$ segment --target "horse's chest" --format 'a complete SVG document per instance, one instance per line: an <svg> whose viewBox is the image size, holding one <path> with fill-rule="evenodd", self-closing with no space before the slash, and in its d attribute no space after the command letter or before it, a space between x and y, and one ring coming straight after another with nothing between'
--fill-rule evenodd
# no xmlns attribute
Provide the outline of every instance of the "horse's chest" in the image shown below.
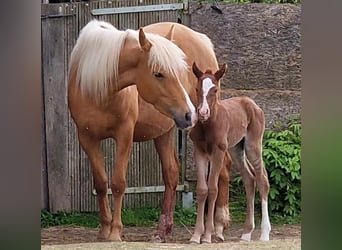
<svg viewBox="0 0 342 250"><path fill-rule="evenodd" d="M214 150L219 150L223 151L227 150L227 145L226 141L224 137L219 137L214 134L210 133L205 133L201 139L201 140L198 141L194 143L203 150L202 151L210 155L211 154L212 154Z"/></svg>
<svg viewBox="0 0 342 250"><path fill-rule="evenodd" d="M190 137L194 143L197 148L201 149L201 151L208 154L212 154L213 150L219 150L223 151L227 150L227 141L226 136L218 132L217 128L212 125L211 125L209 130L208 126L203 126L199 124L194 127L190 133Z"/></svg>

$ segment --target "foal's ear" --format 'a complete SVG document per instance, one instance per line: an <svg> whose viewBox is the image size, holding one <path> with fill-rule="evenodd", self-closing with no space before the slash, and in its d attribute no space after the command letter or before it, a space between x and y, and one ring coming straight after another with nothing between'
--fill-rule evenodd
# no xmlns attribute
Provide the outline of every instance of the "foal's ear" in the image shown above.
<svg viewBox="0 0 342 250"><path fill-rule="evenodd" d="M193 72L198 79L203 75L203 73L197 66L195 62L194 61L192 68Z"/></svg>
<svg viewBox="0 0 342 250"><path fill-rule="evenodd" d="M171 41L172 41L174 28L174 25L172 25L170 29L166 35L165 38Z"/></svg>
<svg viewBox="0 0 342 250"><path fill-rule="evenodd" d="M215 75L214 73L215 78L217 81L221 79L225 72L227 68L227 65L224 63L218 71L216 71Z"/></svg>
<svg viewBox="0 0 342 250"><path fill-rule="evenodd" d="M147 39L145 34L142 27L141 29L140 27L139 32L139 43L142 49L146 52L148 52L152 46L152 45L148 39Z"/></svg>

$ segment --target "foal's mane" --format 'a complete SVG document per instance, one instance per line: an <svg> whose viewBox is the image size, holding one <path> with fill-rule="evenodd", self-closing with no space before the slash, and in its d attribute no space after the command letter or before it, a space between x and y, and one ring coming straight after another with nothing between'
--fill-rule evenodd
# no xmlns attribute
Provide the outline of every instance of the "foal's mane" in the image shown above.
<svg viewBox="0 0 342 250"><path fill-rule="evenodd" d="M134 39L138 42L138 32L130 29L123 31L117 29L109 23L102 21L92 20L82 29L78 38L75 46L71 54L69 66L69 77L71 77L72 73L76 74L76 86L78 86L82 94L86 94L97 102L103 100L113 89L117 88L119 61L120 53L124 45L125 41L128 37ZM181 72L188 71L188 66L185 60L185 55L183 51L170 41L165 38L158 35L146 33L147 39L151 42L152 46L149 52L149 56L148 65L152 72L158 72L162 69L178 80Z"/></svg>

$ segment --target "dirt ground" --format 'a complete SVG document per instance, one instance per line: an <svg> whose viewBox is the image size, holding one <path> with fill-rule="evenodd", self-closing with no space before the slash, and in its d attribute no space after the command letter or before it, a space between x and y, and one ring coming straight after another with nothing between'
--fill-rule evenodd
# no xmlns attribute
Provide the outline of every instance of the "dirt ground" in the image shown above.
<svg viewBox="0 0 342 250"><path fill-rule="evenodd" d="M41 244L46 246L51 245L85 243L89 243L98 242L97 237L98 229L73 226L55 226L41 229ZM291 240L300 241L301 235L301 225L287 225L277 226L273 225L270 235L270 240ZM129 227L124 227L122 240L128 242L149 242L154 229L153 227L149 228L145 227ZM171 234L167 238L167 243L187 244L194 229L193 227L178 226L174 226ZM231 225L229 229L225 231L224 235L225 237L225 242L238 242L242 231L242 225ZM258 241L260 234L260 225L256 227L251 239Z"/></svg>

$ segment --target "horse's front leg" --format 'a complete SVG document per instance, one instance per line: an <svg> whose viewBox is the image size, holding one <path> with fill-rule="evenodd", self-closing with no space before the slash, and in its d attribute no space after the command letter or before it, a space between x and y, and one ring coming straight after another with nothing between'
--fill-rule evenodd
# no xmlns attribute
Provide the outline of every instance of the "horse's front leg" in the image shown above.
<svg viewBox="0 0 342 250"><path fill-rule="evenodd" d="M207 198L208 206L208 210L207 219L205 225L205 234L202 239L202 242L211 243L211 238L215 231L214 224L214 217L215 205L218 193L218 183L219 177L223 162L224 157L224 153L221 149L216 149L210 156L210 168L208 180L208 200Z"/></svg>
<svg viewBox="0 0 342 250"><path fill-rule="evenodd" d="M121 218L122 201L123 199L126 186L126 172L130 154L133 143L133 127L128 125L122 127L117 131L116 142L116 157L114 171L113 171L111 187L112 191L114 205L113 214L113 218L111 226L111 232L108 240L115 241L121 241L121 233L123 226Z"/></svg>
<svg viewBox="0 0 342 250"><path fill-rule="evenodd" d="M165 242L165 236L171 232L173 224L173 215L175 203L176 189L178 183L179 173L179 164L175 150L174 133L174 128L168 132L157 138L154 141L157 152L161 161L162 167L162 171L165 188L162 209L156 233L154 233L152 241Z"/></svg>
<svg viewBox="0 0 342 250"><path fill-rule="evenodd" d="M111 225L112 217L110 209L109 202L107 194L108 184L107 176L105 171L105 167L103 153L101 147L100 140L94 139L94 137L88 134L78 132L79 140L80 144L87 155L90 161L92 170L93 177L95 190L96 190L99 207L99 212L100 230L98 235L98 239L107 240L109 236L111 229Z"/></svg>
<svg viewBox="0 0 342 250"><path fill-rule="evenodd" d="M223 164L222 168L220 172L218 183L218 194L215 205L215 232L216 236L220 241L224 242L223 230L228 227L230 219L229 210L229 192L230 170L232 161L230 156L228 152L226 152L225 155Z"/></svg>
<svg viewBox="0 0 342 250"><path fill-rule="evenodd" d="M201 235L205 232L204 223L204 214L205 204L208 194L208 188L206 180L207 175L208 171L208 158L205 153L195 146L194 149L194 158L196 166L197 172L197 186L196 190L197 196L197 213L195 229L193 234L189 242L200 244L201 239Z"/></svg>

